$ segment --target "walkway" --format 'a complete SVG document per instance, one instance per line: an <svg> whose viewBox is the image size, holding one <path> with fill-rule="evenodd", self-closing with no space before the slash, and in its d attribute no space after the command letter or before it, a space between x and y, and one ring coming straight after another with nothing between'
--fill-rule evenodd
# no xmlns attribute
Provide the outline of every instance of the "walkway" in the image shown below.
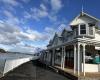
<svg viewBox="0 0 100 80"><path fill-rule="evenodd" d="M43 65L37 61L32 61L28 62L24 64L19 67L8 73L3 77L0 79L1 80L70 80L65 77L56 73L51 71L51 70L46 69L46 67L47 66Z"/></svg>

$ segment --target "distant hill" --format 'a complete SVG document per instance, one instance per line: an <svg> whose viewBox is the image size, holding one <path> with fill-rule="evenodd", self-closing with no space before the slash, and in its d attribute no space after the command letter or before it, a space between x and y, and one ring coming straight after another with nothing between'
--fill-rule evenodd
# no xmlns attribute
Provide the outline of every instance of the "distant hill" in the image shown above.
<svg viewBox="0 0 100 80"><path fill-rule="evenodd" d="M2 53L6 53L6 52L4 49L0 49L1 54Z"/></svg>

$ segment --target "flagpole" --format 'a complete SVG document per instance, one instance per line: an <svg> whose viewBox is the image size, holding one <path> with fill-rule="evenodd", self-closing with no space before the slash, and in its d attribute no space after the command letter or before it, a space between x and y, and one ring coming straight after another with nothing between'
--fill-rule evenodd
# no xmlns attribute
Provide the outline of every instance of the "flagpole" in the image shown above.
<svg viewBox="0 0 100 80"><path fill-rule="evenodd" d="M84 12L84 0L82 0L82 4L81 9L82 15Z"/></svg>

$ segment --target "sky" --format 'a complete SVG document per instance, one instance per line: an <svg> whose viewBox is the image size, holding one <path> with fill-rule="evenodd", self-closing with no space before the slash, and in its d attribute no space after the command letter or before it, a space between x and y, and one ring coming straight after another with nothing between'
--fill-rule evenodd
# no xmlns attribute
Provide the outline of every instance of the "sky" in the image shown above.
<svg viewBox="0 0 100 80"><path fill-rule="evenodd" d="M34 52L35 48L40 48L44 49L48 43L50 39L54 36L55 32L61 32L63 28L70 29L69 25L70 21L74 19L81 11L82 9L82 4L85 12L91 15L100 19L100 0L0 0L0 48L2 48L9 51L20 52Z"/></svg>

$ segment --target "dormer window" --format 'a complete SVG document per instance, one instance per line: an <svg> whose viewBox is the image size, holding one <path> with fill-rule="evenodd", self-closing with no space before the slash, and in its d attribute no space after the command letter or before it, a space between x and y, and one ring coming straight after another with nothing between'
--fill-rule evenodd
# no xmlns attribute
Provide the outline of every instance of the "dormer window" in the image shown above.
<svg viewBox="0 0 100 80"><path fill-rule="evenodd" d="M93 35L93 27L90 27L89 25L89 35Z"/></svg>
<svg viewBox="0 0 100 80"><path fill-rule="evenodd" d="M80 34L86 34L86 24L80 24Z"/></svg>
<svg viewBox="0 0 100 80"><path fill-rule="evenodd" d="M89 35L93 35L93 26L95 26L95 24L91 23L87 24L89 25Z"/></svg>

